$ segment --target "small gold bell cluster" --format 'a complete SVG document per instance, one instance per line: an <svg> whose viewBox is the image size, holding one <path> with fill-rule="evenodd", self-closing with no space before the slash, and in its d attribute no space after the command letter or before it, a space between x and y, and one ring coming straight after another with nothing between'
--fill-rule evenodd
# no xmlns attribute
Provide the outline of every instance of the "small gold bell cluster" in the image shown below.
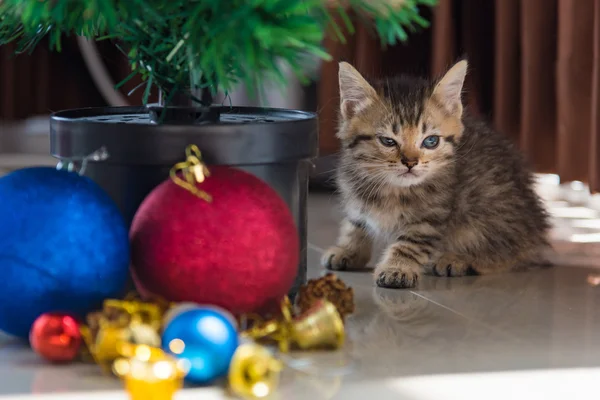
<svg viewBox="0 0 600 400"><path fill-rule="evenodd" d="M182 360L175 359L160 348L161 342L159 334L173 304L162 302L145 302L132 297L121 300L110 299L104 302L102 310L88 315L87 324L80 328L90 358L107 372L111 372L123 379L127 390L133 400L144 399L169 400L183 385L183 380L189 368ZM296 316L291 301L287 297L282 300L277 317L266 321L254 316L252 326L241 333L242 342L238 347L231 361L228 376L230 392L245 399L257 399L266 397L276 390L283 364L266 345L275 345L283 354L293 350L339 349L343 344L345 336L343 320L335 305L326 299L319 299L308 309Z"/></svg>
<svg viewBox="0 0 600 400"><path fill-rule="evenodd" d="M328 349L337 349L343 345L345 338L344 323L336 307L326 299L319 299L306 311L295 317L293 311L293 307L288 297L281 302L280 317L264 322L260 322L243 332L242 336L261 342L275 342L281 352L286 353L293 348L303 350Z"/></svg>

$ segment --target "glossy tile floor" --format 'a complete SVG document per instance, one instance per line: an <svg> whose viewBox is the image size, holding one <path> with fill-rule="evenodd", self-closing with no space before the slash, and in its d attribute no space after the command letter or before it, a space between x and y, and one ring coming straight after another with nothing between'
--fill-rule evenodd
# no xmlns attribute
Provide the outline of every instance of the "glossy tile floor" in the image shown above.
<svg viewBox="0 0 600 400"><path fill-rule="evenodd" d="M597 256L600 239L600 212L589 197L582 203L575 188L557 196L557 187L551 185L541 189L555 218L554 240L558 253L558 267L532 272L482 277L450 278L424 277L416 290L396 290L375 288L369 271L339 273L340 277L355 290L356 313L347 320L348 341L343 351L317 354L299 354L293 362L297 369L308 360L306 373L298 373L289 368L285 371L276 399L362 399L369 396L375 399L430 399L513 398L542 399L572 397L583 397L582 391L592 389L600 374L600 345L600 260ZM95 366L53 367L40 362L34 354L21 344L0 335L0 399L126 399L123 391L97 392L117 389L121 386L116 380L99 376ZM309 199L309 276L314 277L324 273L318 265L322 250L335 240L339 216L335 195L328 193L312 193ZM176 398L181 400L189 398L218 399L224 395L220 389L204 388L181 391Z"/></svg>

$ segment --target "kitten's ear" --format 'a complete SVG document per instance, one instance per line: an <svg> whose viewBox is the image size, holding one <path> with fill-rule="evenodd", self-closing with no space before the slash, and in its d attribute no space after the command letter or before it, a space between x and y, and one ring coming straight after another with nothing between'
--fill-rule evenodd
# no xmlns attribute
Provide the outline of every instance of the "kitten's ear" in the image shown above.
<svg viewBox="0 0 600 400"><path fill-rule="evenodd" d="M362 76L353 66L345 62L340 62L339 67L340 103L342 118L348 119L359 113L373 103L377 97L376 91Z"/></svg>
<svg viewBox="0 0 600 400"><path fill-rule="evenodd" d="M446 110L450 112L453 116L461 117L463 110L461 96L468 66L467 60L462 60L455 64L444 76L437 84L434 90L433 94Z"/></svg>

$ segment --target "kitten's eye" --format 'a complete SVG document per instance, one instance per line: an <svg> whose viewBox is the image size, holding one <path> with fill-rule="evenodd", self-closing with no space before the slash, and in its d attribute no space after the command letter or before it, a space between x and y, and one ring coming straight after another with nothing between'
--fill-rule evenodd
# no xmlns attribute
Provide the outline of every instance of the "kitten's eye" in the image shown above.
<svg viewBox="0 0 600 400"><path fill-rule="evenodd" d="M397 145L397 142L394 140L390 138L382 136L379 136L378 138L382 145L386 146L387 147L393 147Z"/></svg>
<svg viewBox="0 0 600 400"><path fill-rule="evenodd" d="M422 145L423 147L428 149L432 149L436 148L439 144L440 138L436 135L432 135L427 137L423 140Z"/></svg>

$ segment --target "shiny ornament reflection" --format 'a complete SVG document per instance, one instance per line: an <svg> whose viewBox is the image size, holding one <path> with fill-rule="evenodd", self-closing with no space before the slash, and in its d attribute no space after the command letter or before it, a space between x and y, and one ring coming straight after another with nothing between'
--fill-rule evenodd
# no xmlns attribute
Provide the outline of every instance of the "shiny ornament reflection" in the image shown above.
<svg viewBox="0 0 600 400"><path fill-rule="evenodd" d="M275 391L278 385L280 372L282 368L282 363L274 358L270 351L262 346L250 342L239 345L231 361L228 377L229 377L229 387L234 394L245 399L259 399L267 397Z"/></svg>
<svg viewBox="0 0 600 400"><path fill-rule="evenodd" d="M124 343L154 347L160 347L161 341L158 332L161 326L164 308L158 304L131 300L121 300L109 299L104 302L103 311L87 315L91 326L82 326L81 331L89 352L96 363L97 363L107 371L112 363L120 354L118 348Z"/></svg>
<svg viewBox="0 0 600 400"><path fill-rule="evenodd" d="M89 332L84 326L81 331L90 352L95 362L106 369L116 358L120 356L118 349L121 344L126 343L141 345L141 344L159 348L161 343L158 332L148 325L133 323L127 326L123 326L113 323L108 322L102 324L94 340Z"/></svg>
<svg viewBox="0 0 600 400"><path fill-rule="evenodd" d="M329 301L322 299L316 301L311 308L294 319L292 306L290 300L286 296L281 303L281 317L279 318L257 324L242 333L243 337L259 341L274 341L278 344L280 352L287 353L293 347L305 350L330 349L339 349L345 342L345 331L343 321L335 306Z"/></svg>
<svg viewBox="0 0 600 400"><path fill-rule="evenodd" d="M186 378L188 382L199 384L205 384L225 375L228 370L231 359L238 345L238 334L232 318L226 311L211 307L199 307L186 310L173 317L165 328L162 337L162 346L165 351L186 362L190 368Z"/></svg>
<svg viewBox="0 0 600 400"><path fill-rule="evenodd" d="M31 346L36 353L45 359L52 362L68 362L74 360L78 355L82 343L82 339L79 328L79 322L72 316L60 313L45 313L38 317L33 324L30 333L30 340Z"/></svg>
<svg viewBox="0 0 600 400"><path fill-rule="evenodd" d="M338 349L343 345L345 338L345 331L343 321L335 306L331 302L324 300L318 300L312 307L295 319L292 328L292 339L296 346L303 350L327 348L328 349Z"/></svg>
<svg viewBox="0 0 600 400"><path fill-rule="evenodd" d="M190 302L181 302L167 310L163 316L162 321L162 328L166 327L171 321L175 317L185 311L198 308L200 306L196 303Z"/></svg>
<svg viewBox="0 0 600 400"><path fill-rule="evenodd" d="M176 392L183 387L183 379L188 370L184 362L180 362L164 353L161 349L143 345L137 345L123 342L118 345L118 351L123 357L116 360L113 365L113 372L124 380L126 389L132 400L171 400Z"/></svg>
<svg viewBox="0 0 600 400"><path fill-rule="evenodd" d="M167 302L145 302L137 300L128 300L106 299L103 304L103 312L106 315L116 312L121 314L120 322L123 324L129 324L134 323L143 324L151 327L157 331L161 329L163 316L170 306Z"/></svg>

